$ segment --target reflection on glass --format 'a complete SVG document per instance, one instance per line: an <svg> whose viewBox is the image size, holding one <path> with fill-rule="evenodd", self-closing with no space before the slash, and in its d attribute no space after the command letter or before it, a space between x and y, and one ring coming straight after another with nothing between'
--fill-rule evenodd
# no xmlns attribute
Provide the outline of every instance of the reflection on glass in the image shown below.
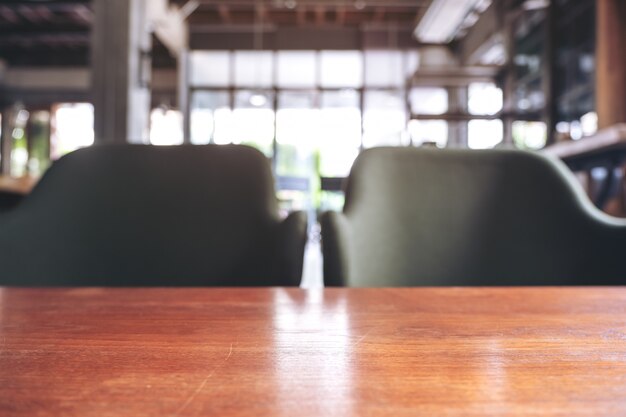
<svg viewBox="0 0 626 417"><path fill-rule="evenodd" d="M369 91L365 93L365 98L363 120L363 143L364 147L384 146L400 146L408 144L408 136L405 130L407 118L403 93L396 91Z"/></svg>
<svg viewBox="0 0 626 417"><path fill-rule="evenodd" d="M501 120L471 120L468 124L468 147L472 149L487 149L492 148L502 142L503 138L503 124Z"/></svg>
<svg viewBox="0 0 626 417"><path fill-rule="evenodd" d="M440 148L444 148L446 146L448 139L448 123L444 120L411 120L408 125L408 129L413 146L431 145L435 145Z"/></svg>
<svg viewBox="0 0 626 417"><path fill-rule="evenodd" d="M447 112L448 108L448 94L446 88L432 87L420 87L411 89L409 96L411 111L414 114L419 114L438 115Z"/></svg>
<svg viewBox="0 0 626 417"><path fill-rule="evenodd" d="M342 296L325 296L324 290L311 290L295 295L283 289L277 289L275 293L273 325L275 354L276 359L274 377L278 387L278 401L292 404L294 398L319 398L324 400L318 402L320 408L315 410L317 415L351 415L353 382L352 359L352 350L355 343L351 331L346 299ZM302 376L298 384L293 384L295 374Z"/></svg>

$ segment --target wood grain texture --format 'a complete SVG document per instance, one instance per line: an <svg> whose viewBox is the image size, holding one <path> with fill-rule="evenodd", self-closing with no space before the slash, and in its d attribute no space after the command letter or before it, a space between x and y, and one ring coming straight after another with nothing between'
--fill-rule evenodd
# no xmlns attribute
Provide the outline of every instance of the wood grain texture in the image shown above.
<svg viewBox="0 0 626 417"><path fill-rule="evenodd" d="M626 50L624 46L626 42L626 2L622 0L597 0L596 5L596 106L598 116L598 125L600 129L606 128L618 123L626 123L626 102L624 98L626 94Z"/></svg>
<svg viewBox="0 0 626 417"><path fill-rule="evenodd" d="M332 289L309 291L294 289L0 289L0 416L289 416L505 416L626 416L626 288L498 288Z"/></svg>

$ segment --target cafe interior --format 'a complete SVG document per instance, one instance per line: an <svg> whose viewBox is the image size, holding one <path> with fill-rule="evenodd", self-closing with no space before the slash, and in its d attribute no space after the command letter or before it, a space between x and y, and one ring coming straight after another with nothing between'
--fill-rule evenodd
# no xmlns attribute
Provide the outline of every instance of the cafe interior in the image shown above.
<svg viewBox="0 0 626 417"><path fill-rule="evenodd" d="M0 341L0 415L156 415L294 415L331 415L626 415L622 388L626 388L626 294L619 287L626 284L626 8L624 0L1 0L0 13ZM543 359L530 367L563 390L574 389L583 376L606 372L598 390L555 392L540 387L509 353ZM602 335L584 365L564 346L587 346L580 326L591 325L591 311L602 317ZM77 355L64 369L41 355L61 355L52 341ZM420 351L421 365L409 353L423 337L439 348L432 356ZM439 379L437 360L454 362L461 378ZM121 408L124 388L141 400ZM454 401L437 400L437 388L446 387ZM250 367L230 371L239 353ZM147 349L143 354L129 347L133 337ZM516 346L517 336L529 333L526 347ZM542 365L562 365L553 376ZM576 408L574 398L582 398L590 408ZM164 364L177 348L185 354ZM548 323L537 311L558 316ZM470 341L466 349L455 350L465 337ZM53 374L68 376L57 387ZM253 399L241 400L236 385ZM218 387L219 374L228 381Z"/></svg>
<svg viewBox="0 0 626 417"><path fill-rule="evenodd" d="M0 5L1 208L3 285L288 285L318 286L602 284L623 283L626 266L621 260L626 212L623 167L626 139L626 66L624 10L621 1L557 0L385 0L357 1L337 0L63 1L7 1ZM250 147L262 166L256 171L238 157ZM276 268L290 272L273 282ZM109 262L93 262L104 254Z"/></svg>

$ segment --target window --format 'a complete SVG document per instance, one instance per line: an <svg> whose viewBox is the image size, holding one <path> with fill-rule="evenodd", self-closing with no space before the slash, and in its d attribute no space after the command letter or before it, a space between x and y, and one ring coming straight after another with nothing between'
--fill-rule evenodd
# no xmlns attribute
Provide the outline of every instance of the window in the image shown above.
<svg viewBox="0 0 626 417"><path fill-rule="evenodd" d="M217 86L224 87L229 85L231 81L230 76L230 53L227 51L195 51L190 54L191 74L191 84L197 86Z"/></svg>
<svg viewBox="0 0 626 417"><path fill-rule="evenodd" d="M399 146L408 144L408 136L406 132L407 115L406 114L406 107L403 92L391 91L367 91L365 95L363 122L364 131L363 138L363 143L364 147L384 146Z"/></svg>
<svg viewBox="0 0 626 417"><path fill-rule="evenodd" d="M445 88L431 87L420 87L411 89L409 97L412 114L435 115L443 114L448 111L448 94Z"/></svg>
<svg viewBox="0 0 626 417"><path fill-rule="evenodd" d="M408 130L413 146L434 145L440 148L442 148L446 146L448 138L448 123L444 120L411 120L408 125Z"/></svg>
<svg viewBox="0 0 626 417"><path fill-rule="evenodd" d="M468 110L471 115L494 115L501 111L503 106L503 94L501 89L497 87L492 83L473 83L469 85L468 92Z"/></svg>
<svg viewBox="0 0 626 417"><path fill-rule="evenodd" d="M180 111L161 108L158 108L151 111L150 120L151 121L149 139L151 144L156 145L179 145L183 143L183 124L182 115Z"/></svg>
<svg viewBox="0 0 626 417"><path fill-rule="evenodd" d="M17 112L11 136L12 136L11 165L11 176L16 177L20 177L26 174L27 170L28 157L27 140L27 125L29 121L30 114L26 109L22 109Z"/></svg>
<svg viewBox="0 0 626 417"><path fill-rule="evenodd" d="M230 112L229 97L229 93L225 91L198 91L193 93L191 106L190 119L190 139L192 144L206 144L213 140L215 135L217 114L223 115L225 111L228 115Z"/></svg>
<svg viewBox="0 0 626 417"><path fill-rule="evenodd" d="M543 148L545 146L547 138L547 131L546 124L542 122L515 121L512 125L512 135L515 146L522 149L532 149L534 150Z"/></svg>
<svg viewBox="0 0 626 417"><path fill-rule="evenodd" d="M503 138L503 124L501 120L471 120L468 124L468 147L472 149L487 149L492 148L502 142Z"/></svg>
<svg viewBox="0 0 626 417"><path fill-rule="evenodd" d="M316 83L316 53L313 51L279 51L277 54L277 78L276 82L279 87L314 87Z"/></svg>
<svg viewBox="0 0 626 417"><path fill-rule="evenodd" d="M320 54L320 64L321 72L320 86L329 88L350 87L357 88L363 86L363 59L361 51L322 51Z"/></svg>
<svg viewBox="0 0 626 417"><path fill-rule="evenodd" d="M90 146L94 143L94 109L92 104L86 103L64 103L53 106L52 118L51 153L51 158L54 160L59 158L65 154L80 148Z"/></svg>
<svg viewBox="0 0 626 417"><path fill-rule="evenodd" d="M273 83L273 78L272 74L273 66L273 53L265 51L236 51L234 54L234 84L237 86L248 87L271 87Z"/></svg>
<svg viewBox="0 0 626 417"><path fill-rule="evenodd" d="M279 152L277 159L277 175L308 176L313 173L313 151L320 136L319 131L319 112L315 105L315 94L311 92L284 92L279 93L276 125L277 129L276 136Z"/></svg>
<svg viewBox="0 0 626 417"><path fill-rule="evenodd" d="M321 95L320 124L320 131L317 140L320 155L319 172L321 176L330 177L338 177L347 176L354 160L358 154L361 141L361 117L359 107L359 93L355 90L326 91Z"/></svg>
<svg viewBox="0 0 626 417"><path fill-rule="evenodd" d="M391 87L400 88L404 87L405 79L403 72L403 54L399 51L365 51L365 85L373 87Z"/></svg>
<svg viewBox="0 0 626 417"><path fill-rule="evenodd" d="M274 112L272 108L273 98L273 93L269 91L258 91L237 91L235 98L235 107L232 113L230 139L233 143L250 145L260 150L267 155L271 157L273 149L274 125Z"/></svg>

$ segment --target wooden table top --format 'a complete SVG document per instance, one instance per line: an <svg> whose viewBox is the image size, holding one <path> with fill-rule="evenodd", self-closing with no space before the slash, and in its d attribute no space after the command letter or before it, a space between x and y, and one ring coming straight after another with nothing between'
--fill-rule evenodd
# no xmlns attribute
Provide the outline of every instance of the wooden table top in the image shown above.
<svg viewBox="0 0 626 417"><path fill-rule="evenodd" d="M600 156L608 152L613 152L617 150L624 150L626 147L626 124L619 124L599 131L594 135L577 140L570 140L556 143L543 149L542 152L546 154L555 156L566 161L576 158L584 158Z"/></svg>
<svg viewBox="0 0 626 417"><path fill-rule="evenodd" d="M0 416L318 416L323 415L352 416L622 416L626 415L626 288L472 288L352 289L301 290L276 288L236 289L23 289L0 289Z"/></svg>
<svg viewBox="0 0 626 417"><path fill-rule="evenodd" d="M32 190L36 184L39 178L30 176L26 176L17 178L3 175L0 175L0 191L6 191L13 192L21 194L29 194Z"/></svg>

